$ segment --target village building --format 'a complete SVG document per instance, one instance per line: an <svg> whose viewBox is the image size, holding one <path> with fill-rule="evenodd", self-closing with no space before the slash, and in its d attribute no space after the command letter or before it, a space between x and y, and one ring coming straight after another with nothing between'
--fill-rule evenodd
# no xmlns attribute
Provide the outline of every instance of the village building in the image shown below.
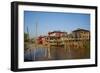
<svg viewBox="0 0 100 73"><path fill-rule="evenodd" d="M48 32L48 35L46 36L39 36L37 40L38 42L38 44L45 44L43 45L47 44L56 45L57 41L58 42L62 44L64 44L64 41L70 41L73 42L77 40L89 40L90 38L90 31L88 30L77 28L79 29L77 29L73 31L71 32L73 33L68 34L67 32L63 32L59 31ZM69 43L70 42L68 42L68 43Z"/></svg>
<svg viewBox="0 0 100 73"><path fill-rule="evenodd" d="M67 32L55 31L51 32L48 32L48 36L53 36L58 37L67 36Z"/></svg>
<svg viewBox="0 0 100 73"><path fill-rule="evenodd" d="M74 38L84 39L88 39L86 40L90 39L90 31L88 30L77 28L79 29L77 29L73 31L72 32Z"/></svg>

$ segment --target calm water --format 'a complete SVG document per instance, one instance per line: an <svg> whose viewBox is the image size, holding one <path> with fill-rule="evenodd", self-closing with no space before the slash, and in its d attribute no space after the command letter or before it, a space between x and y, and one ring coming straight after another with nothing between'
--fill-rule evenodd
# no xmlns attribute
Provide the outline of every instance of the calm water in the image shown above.
<svg viewBox="0 0 100 73"><path fill-rule="evenodd" d="M41 58L47 56L47 49L41 48L36 48L38 49L30 50L26 51L24 54L24 61L31 61L38 60L38 58Z"/></svg>
<svg viewBox="0 0 100 73"><path fill-rule="evenodd" d="M90 58L90 56L89 52L85 49L81 50L83 49L73 49L71 48L66 50L63 48L52 48L51 52L50 50L51 57L49 59L48 56L48 50L45 48L36 48L38 49L28 50L24 53L24 60L25 62L30 61L35 61L48 60L55 60L68 59L81 59Z"/></svg>

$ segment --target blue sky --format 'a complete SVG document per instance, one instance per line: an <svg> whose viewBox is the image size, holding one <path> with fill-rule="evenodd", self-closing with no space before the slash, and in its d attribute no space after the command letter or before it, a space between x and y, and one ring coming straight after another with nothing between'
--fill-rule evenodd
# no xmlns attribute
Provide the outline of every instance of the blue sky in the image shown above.
<svg viewBox="0 0 100 73"><path fill-rule="evenodd" d="M90 30L90 14L71 13L67 13L51 12L42 12L28 11L24 11L24 32L27 32L27 28L28 26L29 33L31 37L34 37L36 33L35 30L36 32L36 23L37 25L37 32L38 36L43 35L47 35L48 32L53 31L59 31L57 30L62 31L70 32L78 28L80 28Z"/></svg>

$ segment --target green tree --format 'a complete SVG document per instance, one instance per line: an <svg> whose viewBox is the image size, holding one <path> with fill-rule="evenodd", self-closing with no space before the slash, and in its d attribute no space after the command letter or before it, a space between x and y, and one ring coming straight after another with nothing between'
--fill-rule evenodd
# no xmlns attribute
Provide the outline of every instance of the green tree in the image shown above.
<svg viewBox="0 0 100 73"><path fill-rule="evenodd" d="M24 33L24 51L27 51L28 49L29 37L28 33Z"/></svg>
<svg viewBox="0 0 100 73"><path fill-rule="evenodd" d="M28 33L24 33L24 42L29 42L29 37Z"/></svg>

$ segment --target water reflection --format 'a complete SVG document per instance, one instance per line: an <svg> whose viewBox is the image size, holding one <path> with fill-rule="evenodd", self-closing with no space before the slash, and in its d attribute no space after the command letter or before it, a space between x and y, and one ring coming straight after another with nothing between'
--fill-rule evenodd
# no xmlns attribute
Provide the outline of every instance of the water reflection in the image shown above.
<svg viewBox="0 0 100 73"><path fill-rule="evenodd" d="M43 48L29 49L28 50L24 52L24 60L25 62L30 61L38 61L51 60L58 60L71 59L85 59L90 58L90 51L87 50L89 49L83 48L75 48L77 49L73 48L66 48L66 49L62 47L54 48L55 47L51 48L50 49L50 53L47 48Z"/></svg>
<svg viewBox="0 0 100 73"><path fill-rule="evenodd" d="M28 50L24 53L24 61L35 61L39 59L40 58L46 57L47 55L47 49L43 48L38 48L34 49L30 49Z"/></svg>

